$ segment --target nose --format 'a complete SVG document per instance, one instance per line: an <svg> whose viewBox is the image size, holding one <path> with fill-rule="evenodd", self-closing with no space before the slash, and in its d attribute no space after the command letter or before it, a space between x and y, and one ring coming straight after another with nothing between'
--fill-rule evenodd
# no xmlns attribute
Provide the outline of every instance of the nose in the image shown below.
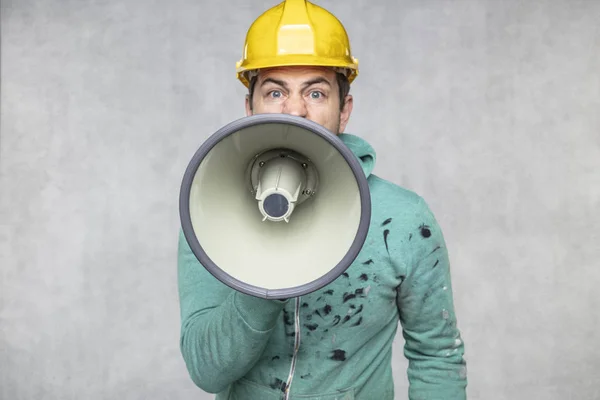
<svg viewBox="0 0 600 400"><path fill-rule="evenodd" d="M307 117L307 110L306 105L303 99L299 96L291 96L285 101L284 108L284 113L290 114L296 116L303 117Z"/></svg>

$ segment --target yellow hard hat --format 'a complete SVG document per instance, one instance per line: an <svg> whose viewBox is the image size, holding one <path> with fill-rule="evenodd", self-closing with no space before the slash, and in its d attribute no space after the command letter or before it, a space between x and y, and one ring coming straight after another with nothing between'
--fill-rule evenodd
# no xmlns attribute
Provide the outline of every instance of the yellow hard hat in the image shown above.
<svg viewBox="0 0 600 400"><path fill-rule="evenodd" d="M242 59L236 63L237 78L248 88L250 79L247 72L265 68L280 66L324 66L338 68L344 71L350 83L354 80L358 73L358 60L352 56L349 39L345 28L335 16L323 8L304 0L286 0L271 8L258 17L249 28L246 37Z"/></svg>

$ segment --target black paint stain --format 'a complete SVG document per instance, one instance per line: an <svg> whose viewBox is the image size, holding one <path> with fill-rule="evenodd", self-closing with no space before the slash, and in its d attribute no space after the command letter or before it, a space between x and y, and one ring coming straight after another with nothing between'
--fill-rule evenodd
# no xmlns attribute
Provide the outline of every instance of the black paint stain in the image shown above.
<svg viewBox="0 0 600 400"><path fill-rule="evenodd" d="M434 264L432 268L434 268L438 265L439 261L438 259L435 264Z"/></svg>
<svg viewBox="0 0 600 400"><path fill-rule="evenodd" d="M390 231L387 228L383 233L384 241L386 249L387 250L389 254L389 251L387 239L388 236Z"/></svg>
<svg viewBox="0 0 600 400"><path fill-rule="evenodd" d="M331 295L335 292L331 289L326 291L323 293L327 295Z"/></svg>
<svg viewBox="0 0 600 400"><path fill-rule="evenodd" d="M279 356L275 356L273 357L272 357L271 361L274 361L280 359L280 357Z"/></svg>
<svg viewBox="0 0 600 400"><path fill-rule="evenodd" d="M328 331L328 329L325 329L324 332L327 333Z"/></svg>
<svg viewBox="0 0 600 400"><path fill-rule="evenodd" d="M409 240L408 238L409 242L412 238L413 234L411 232L409 235Z"/></svg>
<svg viewBox="0 0 600 400"><path fill-rule="evenodd" d="M303 308L307 308L309 306L308 303L304 302L301 306Z"/></svg>
<svg viewBox="0 0 600 400"><path fill-rule="evenodd" d="M320 301L321 299L322 301L322 296L321 296L317 298L316 302Z"/></svg>
<svg viewBox="0 0 600 400"><path fill-rule="evenodd" d="M356 309L356 306L354 304L350 304L349 307L352 309Z"/></svg>
<svg viewBox="0 0 600 400"><path fill-rule="evenodd" d="M349 277L348 273L344 272L342 275L347 278Z"/></svg>
<svg viewBox="0 0 600 400"><path fill-rule="evenodd" d="M356 294L352 293L344 293L343 298L343 302L345 303L350 300L356 297Z"/></svg>
<svg viewBox="0 0 600 400"><path fill-rule="evenodd" d="M295 336L295 332L290 332L285 335L291 337Z"/></svg>
<svg viewBox="0 0 600 400"><path fill-rule="evenodd" d="M368 279L368 278L367 274L364 273L360 275L359 279L362 281L367 281Z"/></svg>
<svg viewBox="0 0 600 400"><path fill-rule="evenodd" d="M321 310L318 309L313 312L320 317L323 318L322 312L324 315L328 315L332 310L332 308L330 305L326 304Z"/></svg>
<svg viewBox="0 0 600 400"><path fill-rule="evenodd" d="M282 391L283 392L285 392L286 383L281 380L277 378L271 383L270 387L273 389L278 389Z"/></svg>
<svg viewBox="0 0 600 400"><path fill-rule="evenodd" d="M392 221L392 218L389 218L385 220L381 225L382 226L384 226L388 224Z"/></svg>
<svg viewBox="0 0 600 400"><path fill-rule="evenodd" d="M396 279L403 281L405 280L405 275L400 275L396 276Z"/></svg>
<svg viewBox="0 0 600 400"><path fill-rule="evenodd" d="M358 319L359 320L350 326L359 326L362 322L362 318L363 320L362 316Z"/></svg>
<svg viewBox="0 0 600 400"><path fill-rule="evenodd" d="M368 265L373 264L373 260L371 259L368 260L364 262L363 261L363 265Z"/></svg>
<svg viewBox="0 0 600 400"><path fill-rule="evenodd" d="M339 315L335 315L334 318L333 326L335 326L340 322L341 318Z"/></svg>
<svg viewBox="0 0 600 400"><path fill-rule="evenodd" d="M311 314L308 314L308 316L307 314L305 318L309 321L312 320L312 315Z"/></svg>
<svg viewBox="0 0 600 400"><path fill-rule="evenodd" d="M305 324L304 326L311 331L313 331L317 329L318 328L318 324Z"/></svg>
<svg viewBox="0 0 600 400"><path fill-rule="evenodd" d="M419 227L421 235L425 238L429 238L431 235L430 227L424 224Z"/></svg>
<svg viewBox="0 0 600 400"><path fill-rule="evenodd" d="M301 375L300 378L303 379L312 378L311 373L309 373L305 375Z"/></svg>
<svg viewBox="0 0 600 400"><path fill-rule="evenodd" d="M364 288L357 288L354 293L346 292L344 293L343 298L343 303L345 303L348 301L357 297L365 297L364 292Z"/></svg>
<svg viewBox="0 0 600 400"><path fill-rule="evenodd" d="M435 249L433 249L429 255L433 254L435 252L441 248L441 246L437 246Z"/></svg>
<svg viewBox="0 0 600 400"><path fill-rule="evenodd" d="M286 325L292 325L294 324L292 320L290 318L290 314L285 310L283 310L283 314L284 322Z"/></svg>
<svg viewBox="0 0 600 400"><path fill-rule="evenodd" d="M346 353L345 351L340 349L337 349L332 351L332 355L329 358L335 361L345 361L346 359Z"/></svg>
<svg viewBox="0 0 600 400"><path fill-rule="evenodd" d="M361 304L357 311L354 313L350 315L346 315L342 321L342 325L343 324L347 322L353 317L357 315L362 312L363 308L363 305ZM351 306L351 308L355 308L355 306ZM362 317L360 317L360 321L362 321ZM360 323L361 322L357 323L360 324ZM355 326L354 324L353 326Z"/></svg>

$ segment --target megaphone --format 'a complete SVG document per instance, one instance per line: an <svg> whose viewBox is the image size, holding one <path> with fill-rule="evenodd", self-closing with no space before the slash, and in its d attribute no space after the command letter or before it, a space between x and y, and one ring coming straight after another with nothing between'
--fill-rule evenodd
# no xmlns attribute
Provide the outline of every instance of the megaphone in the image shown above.
<svg viewBox="0 0 600 400"><path fill-rule="evenodd" d="M238 291L257 297L269 299L285 299L304 295L322 288L340 276L355 260L366 240L371 218L371 201L367 179L357 158L340 138L319 124L301 117L285 114L257 114L238 119L221 128L200 145L186 168L181 185L179 207L183 234L192 251L202 266L221 282Z"/></svg>

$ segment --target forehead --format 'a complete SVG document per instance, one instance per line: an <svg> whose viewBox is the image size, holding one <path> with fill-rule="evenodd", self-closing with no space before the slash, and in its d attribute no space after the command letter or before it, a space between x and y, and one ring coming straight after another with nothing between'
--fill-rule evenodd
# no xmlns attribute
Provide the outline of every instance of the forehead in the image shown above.
<svg viewBox="0 0 600 400"><path fill-rule="evenodd" d="M260 70L258 74L258 81L262 81L267 78L272 78L285 81L292 83L295 82L300 83L319 77L326 78L332 85L336 80L336 74L331 68L314 66L286 66L284 67L276 67Z"/></svg>

